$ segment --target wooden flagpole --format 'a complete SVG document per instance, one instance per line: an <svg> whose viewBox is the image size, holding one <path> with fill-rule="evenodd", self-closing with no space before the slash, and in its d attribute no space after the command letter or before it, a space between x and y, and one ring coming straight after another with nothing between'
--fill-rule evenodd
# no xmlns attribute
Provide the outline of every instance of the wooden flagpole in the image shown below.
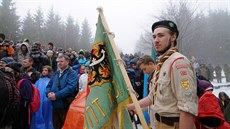
<svg viewBox="0 0 230 129"><path fill-rule="evenodd" d="M97 8L99 12L100 18L101 16L102 23L104 26L110 42L116 58L116 60L122 60L120 56L117 48L113 39L113 37L110 33L110 31L105 18L103 13L103 9L100 7L101 8ZM134 93L130 90L129 91L130 95L133 102L138 115L142 125L143 129L148 129L148 127L144 118L143 113L138 102L136 97ZM125 80L127 87L128 88L133 90L131 83L128 76L125 68L123 63L120 62L122 61L118 61L118 64L121 70L121 72Z"/></svg>

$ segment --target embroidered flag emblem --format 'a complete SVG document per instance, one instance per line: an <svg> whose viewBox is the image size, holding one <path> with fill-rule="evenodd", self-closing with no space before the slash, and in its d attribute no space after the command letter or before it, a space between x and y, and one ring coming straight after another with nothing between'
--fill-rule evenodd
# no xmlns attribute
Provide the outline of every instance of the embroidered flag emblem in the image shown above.
<svg viewBox="0 0 230 129"><path fill-rule="evenodd" d="M188 88L189 90L189 80L185 79L187 80L181 80L181 84L183 88L187 90Z"/></svg>

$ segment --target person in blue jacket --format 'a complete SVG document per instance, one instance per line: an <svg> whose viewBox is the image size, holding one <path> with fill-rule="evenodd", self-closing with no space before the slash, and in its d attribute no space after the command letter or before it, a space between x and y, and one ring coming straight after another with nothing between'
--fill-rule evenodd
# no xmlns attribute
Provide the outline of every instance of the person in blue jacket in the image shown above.
<svg viewBox="0 0 230 129"><path fill-rule="evenodd" d="M77 73L68 65L70 60L70 58L66 55L60 54L57 59L58 69L53 75L46 88L46 93L48 97L52 102L53 110L53 124L55 129L61 129L64 123L67 111L68 111L69 105L72 102L69 102L70 98L74 98L75 96L75 94L74 94L78 81L77 77Z"/></svg>

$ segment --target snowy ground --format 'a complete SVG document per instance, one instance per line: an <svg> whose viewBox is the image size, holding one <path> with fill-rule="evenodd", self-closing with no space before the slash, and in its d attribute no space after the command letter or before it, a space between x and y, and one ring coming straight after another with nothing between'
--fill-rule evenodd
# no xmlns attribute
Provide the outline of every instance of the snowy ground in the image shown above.
<svg viewBox="0 0 230 129"><path fill-rule="evenodd" d="M213 93L218 97L219 92L223 92L221 91L225 92L229 97L230 95L230 83L228 82L227 84L226 79L227 78L222 78L222 83L217 83L217 81L215 78L214 81L212 83L214 87L214 89Z"/></svg>

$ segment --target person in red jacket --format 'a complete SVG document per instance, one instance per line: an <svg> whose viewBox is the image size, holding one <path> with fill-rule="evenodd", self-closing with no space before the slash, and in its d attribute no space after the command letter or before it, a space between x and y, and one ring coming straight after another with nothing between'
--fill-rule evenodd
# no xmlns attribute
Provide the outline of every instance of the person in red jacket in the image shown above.
<svg viewBox="0 0 230 129"><path fill-rule="evenodd" d="M217 97L213 94L209 92L207 92L199 99L198 108L198 115L195 122L196 126L196 129L230 129L230 125L225 121L224 117L219 104L218 101Z"/></svg>

